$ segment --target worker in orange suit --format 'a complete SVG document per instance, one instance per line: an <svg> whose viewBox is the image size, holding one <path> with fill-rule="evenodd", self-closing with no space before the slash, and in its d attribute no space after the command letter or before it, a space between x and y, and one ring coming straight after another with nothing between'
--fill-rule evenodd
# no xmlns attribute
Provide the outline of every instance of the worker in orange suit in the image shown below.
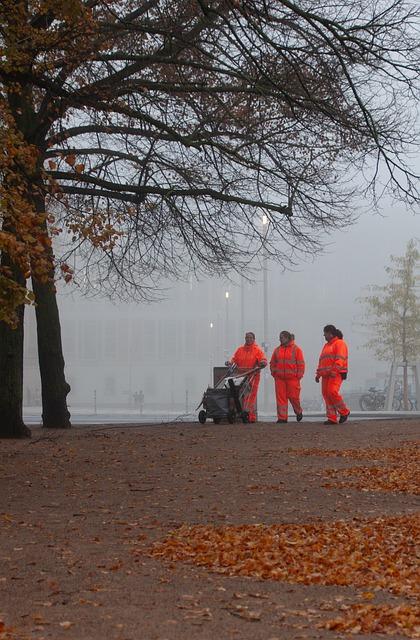
<svg viewBox="0 0 420 640"><path fill-rule="evenodd" d="M288 423L288 402L290 401L296 416L297 421L300 422L304 416L300 402L300 393L301 387L300 382L304 374L305 368L304 356L300 347L295 344L294 335L287 331L282 331L279 336L280 344L273 352L270 362L270 370L275 382L275 388L277 408L277 423Z"/></svg>
<svg viewBox="0 0 420 640"><path fill-rule="evenodd" d="M252 331L245 334L245 343L237 349L230 360L225 363L228 365L234 364L240 369L251 369L257 367L264 368L267 364L267 360L263 350L255 341L255 335ZM257 419L256 405L258 389L260 381L260 372L258 371L252 379L249 392L242 397L242 406L243 410L248 412L248 422L255 423Z"/></svg>
<svg viewBox="0 0 420 640"><path fill-rule="evenodd" d="M325 402L327 418L323 425L331 425L345 423L351 413L340 394L340 388L343 380L347 379L348 367L348 348L343 338L342 332L333 325L326 325L324 328L324 335L326 342L320 355L315 381L318 382L322 378L322 394Z"/></svg>

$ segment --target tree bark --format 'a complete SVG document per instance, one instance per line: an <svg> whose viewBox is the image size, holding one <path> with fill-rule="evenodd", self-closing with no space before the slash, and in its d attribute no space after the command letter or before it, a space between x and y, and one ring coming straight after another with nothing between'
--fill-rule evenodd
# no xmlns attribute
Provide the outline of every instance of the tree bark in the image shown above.
<svg viewBox="0 0 420 640"><path fill-rule="evenodd" d="M55 290L52 284L39 282L33 277L32 282L36 305L38 353L42 395L42 419L44 427L53 428L71 428L70 415L67 406L66 398L71 386L65 380L64 368L65 364L62 349L61 330Z"/></svg>
<svg viewBox="0 0 420 640"><path fill-rule="evenodd" d="M54 283L54 258L52 248L49 252L50 270L50 282L41 282L32 275L32 284L36 307L37 334L39 366L41 381L42 409L42 419L43 427L50 428L71 428L70 415L67 406L67 395L71 389L66 380L64 371L65 363L63 355L59 314ZM35 206L38 213L45 213L45 200L39 195L35 200ZM47 227L45 222L44 229L47 234Z"/></svg>
<svg viewBox="0 0 420 640"><path fill-rule="evenodd" d="M18 321L17 327L14 329L4 322L0 322L0 438L25 438L31 436L31 431L23 422L22 408L23 402L23 350L24 328L24 305L20 305L16 310ZM18 283L24 285L25 281L22 275L16 271L15 278ZM10 263L4 254L1 261L3 266Z"/></svg>
<svg viewBox="0 0 420 640"><path fill-rule="evenodd" d="M404 361L403 364L403 408L406 412L409 408L409 403L408 382L408 368L407 361Z"/></svg>
<svg viewBox="0 0 420 640"><path fill-rule="evenodd" d="M406 412L408 409L408 380L407 351L408 351L407 346L407 294L404 300L404 307L402 319L402 348L403 370L403 408Z"/></svg>

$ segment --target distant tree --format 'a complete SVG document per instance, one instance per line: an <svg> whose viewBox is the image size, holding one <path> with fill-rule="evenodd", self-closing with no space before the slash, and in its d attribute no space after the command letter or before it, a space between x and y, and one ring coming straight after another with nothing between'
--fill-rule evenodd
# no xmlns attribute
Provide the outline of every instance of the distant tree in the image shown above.
<svg viewBox="0 0 420 640"><path fill-rule="evenodd" d="M407 245L406 254L400 257L391 256L391 265L384 269L389 277L389 282L384 285L370 285L371 295L359 299L365 308L367 324L374 336L365 344L375 355L380 360L403 362L403 394L404 408L408 410L408 364L417 362L420 358L420 299L417 292L418 288L418 272L420 265L420 252L415 240L410 240Z"/></svg>
<svg viewBox="0 0 420 640"><path fill-rule="evenodd" d="M420 11L410 0L355 0L350 3L276 0L105 0L1 0L0 9L0 122L4 139L2 191L0 195L1 237L0 294L6 300L0 330L0 388L15 388L22 377L23 301L27 301L27 279L31 277L36 306L44 426L69 426L60 327L54 285L59 273L71 281L70 256L76 268L75 279L108 295L133 299L152 298L160 277L182 277L186 271L216 273L246 269L263 244L266 254L287 266L297 254L317 252L327 231L351 223L353 196L374 195L378 174L406 201L417 200L416 177L404 163L402 152L416 139L415 114L409 101L418 94L420 64L417 28ZM26 433L21 420L21 391L15 390L9 401L0 390L0 435ZM61 238L52 248L51 236L62 231ZM12 383L6 362L16 368ZM263 233L261 223L263 213L269 220ZM360 178L357 190L351 180L355 174ZM5 321L15 323L14 334Z"/></svg>

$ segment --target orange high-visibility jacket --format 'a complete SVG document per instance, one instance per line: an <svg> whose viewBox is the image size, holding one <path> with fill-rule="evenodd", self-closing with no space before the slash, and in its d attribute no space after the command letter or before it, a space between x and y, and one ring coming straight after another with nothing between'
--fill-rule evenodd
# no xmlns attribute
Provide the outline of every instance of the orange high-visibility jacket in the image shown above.
<svg viewBox="0 0 420 640"><path fill-rule="evenodd" d="M267 364L267 360L265 355L262 349L255 342L251 345L244 344L237 349L233 355L230 361L236 364L240 368L253 368L259 364L263 363Z"/></svg>
<svg viewBox="0 0 420 640"><path fill-rule="evenodd" d="M323 348L319 358L319 362L316 374L319 377L334 378L343 373L347 373L348 369L348 349L344 340L334 337L331 341L326 343Z"/></svg>
<svg viewBox="0 0 420 640"><path fill-rule="evenodd" d="M285 379L289 379L296 378L300 379L304 376L305 366L304 356L300 347L297 346L293 340L287 346L280 345L274 350L270 362L270 367L271 373L274 378Z"/></svg>

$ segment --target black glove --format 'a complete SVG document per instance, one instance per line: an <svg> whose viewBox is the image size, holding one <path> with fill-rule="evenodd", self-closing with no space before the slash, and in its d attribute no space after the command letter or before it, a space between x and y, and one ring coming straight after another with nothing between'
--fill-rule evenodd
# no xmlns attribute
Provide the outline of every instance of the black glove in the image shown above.
<svg viewBox="0 0 420 640"><path fill-rule="evenodd" d="M347 378L347 373L342 373L340 374L342 379L342 380L346 380Z"/></svg>
<svg viewBox="0 0 420 640"><path fill-rule="evenodd" d="M320 378L317 376L315 378L315 382L318 383L319 383Z"/></svg>
<svg viewBox="0 0 420 640"><path fill-rule="evenodd" d="M225 361L225 366L229 367L231 366L231 362L229 361Z"/></svg>
<svg viewBox="0 0 420 640"><path fill-rule="evenodd" d="M261 361L259 364L258 362L258 366L261 368L265 368L267 366L267 362Z"/></svg>

